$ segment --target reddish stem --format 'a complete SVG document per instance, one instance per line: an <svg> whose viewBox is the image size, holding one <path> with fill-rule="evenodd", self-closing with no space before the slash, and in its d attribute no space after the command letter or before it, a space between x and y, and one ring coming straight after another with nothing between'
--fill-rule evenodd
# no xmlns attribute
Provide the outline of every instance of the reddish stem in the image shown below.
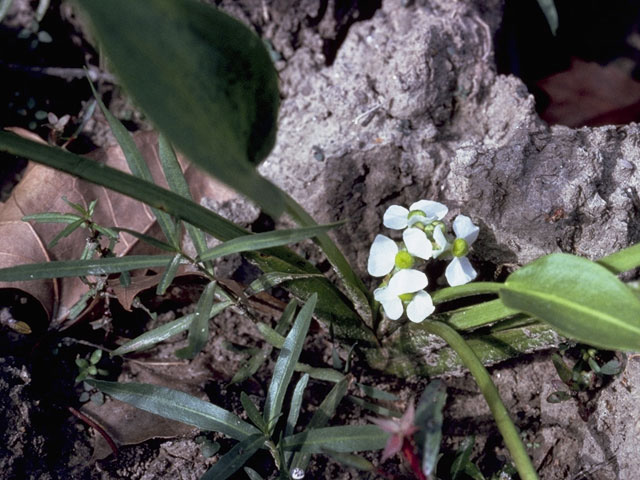
<svg viewBox="0 0 640 480"><path fill-rule="evenodd" d="M423 472L421 466L421 462L416 454L414 446L410 439L405 437L403 442L402 451L403 455L409 463L412 470L416 476L417 480L429 480Z"/></svg>
<svg viewBox="0 0 640 480"><path fill-rule="evenodd" d="M91 419L71 406L67 409L75 416L99 432L107 442L113 453L117 456L118 451L117 447L115 443L106 431L99 425Z"/></svg>

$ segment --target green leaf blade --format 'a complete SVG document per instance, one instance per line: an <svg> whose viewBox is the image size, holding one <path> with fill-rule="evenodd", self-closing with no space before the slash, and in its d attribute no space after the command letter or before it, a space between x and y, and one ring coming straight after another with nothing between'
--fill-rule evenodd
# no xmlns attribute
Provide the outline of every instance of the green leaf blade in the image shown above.
<svg viewBox="0 0 640 480"><path fill-rule="evenodd" d="M210 282L205 288L197 304L194 318L189 328L188 341L188 346L175 352L178 358L193 359L204 347L208 341L209 333L209 325L210 313L212 309L215 298L215 293L217 285L215 282Z"/></svg>
<svg viewBox="0 0 640 480"><path fill-rule="evenodd" d="M634 295L632 291L604 267L586 259L566 254L551 254L535 261L510 275L500 293L500 297L506 306L535 316L545 321L564 336L605 349L636 351L640 350L640 299Z"/></svg>
<svg viewBox="0 0 640 480"><path fill-rule="evenodd" d="M244 465L255 452L260 449L266 439L262 434L257 434L249 437L237 444L200 478L200 480L226 480Z"/></svg>
<svg viewBox="0 0 640 480"><path fill-rule="evenodd" d="M202 430L219 432L238 440L243 440L253 435L261 433L254 427L243 421L234 414L215 405L179 391L147 384L131 383L119 383L91 379L86 382L112 397L146 411L196 427Z"/></svg>
<svg viewBox="0 0 640 480"><path fill-rule="evenodd" d="M240 22L209 6L192 0L150 0L142 3L125 0L77 0L91 19L94 29L124 85L149 117L176 147L195 163L222 181L258 203L276 218L283 210L284 202L278 189L255 172L254 166L267 156L275 142L279 96L277 75L262 41Z"/></svg>
<svg viewBox="0 0 640 480"><path fill-rule="evenodd" d="M389 436L390 435L375 425L360 425L358 426L342 426L321 428L309 430L284 438L281 443L285 450L296 450L305 453L321 453L327 450L340 453L348 453L360 451L379 450L384 448Z"/></svg>

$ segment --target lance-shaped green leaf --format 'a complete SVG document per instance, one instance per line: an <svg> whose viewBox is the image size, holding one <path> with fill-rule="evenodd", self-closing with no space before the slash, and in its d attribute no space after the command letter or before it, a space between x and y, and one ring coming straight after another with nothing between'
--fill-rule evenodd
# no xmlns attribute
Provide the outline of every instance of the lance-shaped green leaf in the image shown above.
<svg viewBox="0 0 640 480"><path fill-rule="evenodd" d="M505 305L537 317L549 324L561 334L569 338L601 348L619 350L636 351L640 350L640 299L612 273L603 266L583 258L566 254L552 254L541 258L525 266L508 277L503 288L500 292L500 297Z"/></svg>
<svg viewBox="0 0 640 480"><path fill-rule="evenodd" d="M615 274L618 274L640 266L640 243L636 244L609 255L598 260L598 263L604 266Z"/></svg>
<svg viewBox="0 0 640 480"><path fill-rule="evenodd" d="M22 217L22 221L34 221L42 223L64 223L68 224L84 218L77 215L68 213L48 212L42 213L29 215Z"/></svg>
<svg viewBox="0 0 640 480"><path fill-rule="evenodd" d="M196 427L202 430L219 432L237 440L243 440L252 435L260 433L258 429L242 420L234 414L224 409L183 392L153 385L134 383L120 383L89 379L87 383L119 400L149 412Z"/></svg>
<svg viewBox="0 0 640 480"><path fill-rule="evenodd" d="M200 478L200 480L226 480L244 465L256 451L260 449L265 442L266 438L261 434L257 434L249 437L237 444Z"/></svg>
<svg viewBox="0 0 640 480"><path fill-rule="evenodd" d="M172 192L118 170L111 168L87 158L21 138L14 134L0 131L0 150L24 157L118 192L162 210L195 226L223 241L247 234L247 231L209 210ZM317 306L316 313L323 321L334 325L336 336L341 339L348 339L350 344L358 340L362 344L377 344L377 340L370 328L364 325L360 317L355 313L351 304L340 291L325 278L309 278L290 283L288 288L298 297L306 301L315 292L321 300ZM246 256L263 270L297 274L311 273L316 274L321 273L307 261L284 247L277 247L257 253L247 252Z"/></svg>
<svg viewBox="0 0 640 480"><path fill-rule="evenodd" d="M153 183L153 178L150 170L147 164L130 133L114 115L107 109L94 87L92 82L89 80L90 87L103 113L109 124L111 131L116 139L124 155L131 172L137 177ZM180 242L177 227L170 215L158 209L152 208L152 211L165 237L172 246L179 247Z"/></svg>
<svg viewBox="0 0 640 480"><path fill-rule="evenodd" d="M257 174L254 167L268 155L275 141L279 95L276 72L262 40L240 22L218 10L195 0L148 0L144 2L131 2L127 0L76 0L89 16L95 32L124 86L148 116L175 146L200 167L253 200L275 217L283 211L283 199L276 187Z"/></svg>
<svg viewBox="0 0 640 480"><path fill-rule="evenodd" d="M303 280L313 278L320 278L324 276L320 274L302 273L267 272L262 275L252 282L245 291L246 296L254 295L273 287L290 281Z"/></svg>
<svg viewBox="0 0 640 480"><path fill-rule="evenodd" d="M347 453L360 451L379 450L384 448L389 436L390 435L375 425L359 425L357 426L342 426L321 428L309 430L284 438L281 443L282 447L286 450L295 450L306 453L321 453L326 449L334 452Z"/></svg>
<svg viewBox="0 0 640 480"><path fill-rule="evenodd" d="M170 286L174 279L176 274L182 258L182 254L176 254L172 260L169 263L163 274L161 279L157 287L156 292L157 295L163 295L168 287Z"/></svg>
<svg viewBox="0 0 640 480"><path fill-rule="evenodd" d="M112 352L111 355L123 355L133 352L147 349L171 337L188 330L191 324L196 317L195 313L191 313L146 332L124 344ZM208 317L211 318L218 314L234 302L229 301L222 301L213 305Z"/></svg>
<svg viewBox="0 0 640 480"><path fill-rule="evenodd" d="M257 407L250 398L245 392L241 392L241 398L240 396L241 403L250 421L265 434L268 430L267 425L261 415Z"/></svg>
<svg viewBox="0 0 640 480"><path fill-rule="evenodd" d="M139 269L156 267L165 265L174 257L170 255L142 255L136 256L103 258L83 260L75 260L28 264L0 269L0 281L6 282L17 281L25 281L46 278L58 278L97 275L104 275Z"/></svg>
<svg viewBox="0 0 640 480"><path fill-rule="evenodd" d="M188 341L188 346L176 351L176 356L180 358L192 359L198 354L207 343L209 334L209 325L210 313L213 306L217 284L211 281L205 288L200 298L196 307L195 316L189 328Z"/></svg>
<svg viewBox="0 0 640 480"><path fill-rule="evenodd" d="M216 259L229 254L260 250L285 245L296 242L316 236L333 228L342 224L343 222L284 230L279 230L248 235L232 239L208 250L199 255L199 260L204 261Z"/></svg>
<svg viewBox="0 0 640 480"><path fill-rule="evenodd" d="M422 394L417 407L414 422L419 429L415 436L416 440L422 451L422 471L429 478L436 467L442 437L443 410L446 399L446 387L438 378L427 385Z"/></svg>
<svg viewBox="0 0 640 480"><path fill-rule="evenodd" d="M247 475L249 478L249 480L264 480L262 476L260 475L254 470L249 467L244 467L244 471Z"/></svg>
<svg viewBox="0 0 640 480"><path fill-rule="evenodd" d="M302 350L304 342L312 317L317 300L317 295L314 294L305 304L299 312L294 324L286 338L281 350L275 366L272 378L267 395L264 411L264 419L269 424L280 415L282 409L282 405L288 384L291 380L296 364Z"/></svg>
<svg viewBox="0 0 640 480"><path fill-rule="evenodd" d="M309 431L325 427L329 420L334 416L338 406L346 394L349 386L349 378L345 377L336 384L324 399L314 414L306 427L305 431ZM304 471L307 467L310 460L310 453L301 451L295 454L290 465L290 469L298 468ZM335 451L340 451L336 449L330 448Z"/></svg>

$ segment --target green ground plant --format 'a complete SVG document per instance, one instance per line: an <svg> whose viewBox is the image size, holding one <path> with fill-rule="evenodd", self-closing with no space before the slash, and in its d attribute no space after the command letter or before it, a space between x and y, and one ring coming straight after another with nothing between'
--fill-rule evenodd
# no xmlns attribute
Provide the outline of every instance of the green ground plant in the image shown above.
<svg viewBox="0 0 640 480"><path fill-rule="evenodd" d="M172 282L180 265L190 264L208 279L194 312L151 330L119 347L112 355L123 355L144 349L183 332L188 332L188 345L175 356L193 359L208 342L210 319L231 305L247 310L246 298L275 285L283 286L304 305L285 338L297 304L291 303L276 326L258 325L268 344L280 350L262 414L246 395L241 399L250 423L219 407L177 391L151 385L126 384L87 379L88 384L137 407L211 431L220 432L239 441L203 478L225 479L239 469L259 449L269 450L282 478L301 478L312 453L325 453L344 463L372 471L374 466L352 452L385 448L402 452L418 479L433 476L440 440L437 420L442 398L435 387L424 395L414 416L407 412L403 423L330 427L325 425L348 390L350 379L336 369L313 369L298 362L311 316L328 325L338 341L350 346L374 368L401 376L441 374L462 364L471 372L486 399L521 479L538 478L525 447L483 363L495 362L556 341L556 333L597 348L630 351L640 350L640 297L615 275L640 266L640 244L594 261L567 254L551 253L513 272L504 283L471 282L476 274L465 255L479 232L468 217L460 215L453 222L455 237L448 238L440 203L421 200L409 208L393 205L384 219L386 227L403 230L401 243L379 234L371 248L369 273L384 279L372 294L326 232L340 224L318 225L293 198L258 173L255 167L268 155L275 141L279 100L277 75L262 41L236 20L196 0L149 0L145 2L77 0L125 88L161 133L158 148L169 191L154 184L148 168L129 133L111 113L99 102L127 159L131 175L58 148L38 144L0 131L0 150L38 162L137 199L151 207L164 236L162 240L126 230L166 254L113 257L96 248L77 260L24 265L0 270L0 281L22 281L40 278L78 277L104 279L118 275L125 284L128 272L138 269L165 267L157 291L162 294ZM249 198L275 219L285 212L300 226L295 229L253 234L194 202L174 151L174 146L197 166ZM213 260L239 252L264 272L241 296L230 291L216 279ZM336 383L304 431L294 432L306 382L310 375ZM61 234L82 226L114 241L121 230L94 225L91 208L78 210L74 213L45 214L25 220L68 223ZM285 246L312 237L338 274L340 284L332 284L317 268ZM451 257L446 277L451 286L427 293L428 277L416 267L441 255ZM272 351L267 349L255 354L234 378L235 382L254 374ZM436 364L424 362L423 353L435 335L444 339L450 348L441 350ZM456 471L478 478L467 449L461 450ZM294 388L285 423L283 402L295 370L304 373ZM184 228L198 253L195 257L186 254L181 241ZM458 299L483 299L459 310L450 306ZM206 233L223 242L208 249ZM249 479L261 478L254 470L246 469ZM394 416L377 406L381 416Z"/></svg>

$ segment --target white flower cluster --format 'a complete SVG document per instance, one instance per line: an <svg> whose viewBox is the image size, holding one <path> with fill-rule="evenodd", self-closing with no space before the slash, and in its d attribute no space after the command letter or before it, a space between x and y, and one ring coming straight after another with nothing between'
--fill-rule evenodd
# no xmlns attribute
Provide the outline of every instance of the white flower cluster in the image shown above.
<svg viewBox="0 0 640 480"><path fill-rule="evenodd" d="M405 311L410 321L420 323L435 310L431 297L424 289L429 284L426 274L413 268L418 262L441 257L453 257L445 272L445 276L450 286L463 285L475 279L477 275L466 256L472 243L477 239L479 229L467 216L458 215L453 222L454 240L447 236L443 220L449 209L437 201L421 200L411 205L409 209L395 205L389 207L384 214L383 223L386 227L397 230L404 230L402 234L402 242L398 243L384 235L377 235L371 247L368 262L368 273L375 277L385 277L381 285L374 292L374 298L381 303L387 318L394 320L399 319Z"/></svg>

